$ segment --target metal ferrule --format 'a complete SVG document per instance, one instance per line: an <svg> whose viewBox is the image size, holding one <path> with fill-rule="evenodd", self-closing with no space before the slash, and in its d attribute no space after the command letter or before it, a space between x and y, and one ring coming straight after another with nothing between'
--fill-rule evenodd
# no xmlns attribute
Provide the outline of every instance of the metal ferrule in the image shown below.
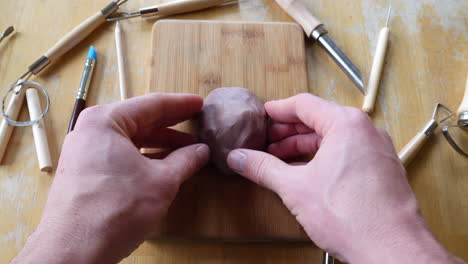
<svg viewBox="0 0 468 264"><path fill-rule="evenodd" d="M432 134L438 126L439 125L437 121L433 119L432 119L425 125L422 131L427 137L431 136Z"/></svg>
<svg viewBox="0 0 468 264"><path fill-rule="evenodd" d="M107 6L103 9L102 8L101 12L105 18L106 16L106 18L116 11L119 7L118 3L113 1Z"/></svg>
<svg viewBox="0 0 468 264"><path fill-rule="evenodd" d="M458 120L458 126L466 130L468 130L468 112L463 112L459 115Z"/></svg>
<svg viewBox="0 0 468 264"><path fill-rule="evenodd" d="M328 33L328 31L321 25L315 29L312 33L311 35L313 39L317 40L323 35Z"/></svg>
<svg viewBox="0 0 468 264"><path fill-rule="evenodd" d="M146 8L140 9L140 15L143 17L156 16L159 11L158 7L150 7Z"/></svg>
<svg viewBox="0 0 468 264"><path fill-rule="evenodd" d="M50 63L50 59L45 56L43 56L36 61L30 66L28 68L31 73L35 75L36 75Z"/></svg>
<svg viewBox="0 0 468 264"><path fill-rule="evenodd" d="M95 64L95 60L91 58L88 58L85 65L84 70L80 84L76 99L81 99L86 100L88 91L91 81L94 70Z"/></svg>

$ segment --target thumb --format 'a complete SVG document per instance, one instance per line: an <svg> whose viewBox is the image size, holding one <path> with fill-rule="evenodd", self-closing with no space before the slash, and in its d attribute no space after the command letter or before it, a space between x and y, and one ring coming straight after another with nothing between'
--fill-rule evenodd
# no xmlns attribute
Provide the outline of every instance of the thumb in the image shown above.
<svg viewBox="0 0 468 264"><path fill-rule="evenodd" d="M230 152L227 158L227 162L230 168L239 174L260 185L278 193L280 192L281 183L284 182L285 177L291 169L291 166L290 166L281 160L265 152L243 149L238 149Z"/></svg>
<svg viewBox="0 0 468 264"><path fill-rule="evenodd" d="M168 167L181 182L183 182L189 178L204 166L205 166L209 159L210 155L210 151L207 145L203 144L197 144L181 148L178 149L169 154L166 158L162 160L164 164Z"/></svg>

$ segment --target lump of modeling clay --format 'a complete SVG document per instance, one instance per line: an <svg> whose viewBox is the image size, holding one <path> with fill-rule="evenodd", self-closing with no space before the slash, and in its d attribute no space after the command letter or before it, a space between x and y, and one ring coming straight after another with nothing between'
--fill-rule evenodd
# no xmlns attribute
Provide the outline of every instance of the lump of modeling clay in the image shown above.
<svg viewBox="0 0 468 264"><path fill-rule="evenodd" d="M264 149L266 143L267 123L266 113L262 102L251 92L245 88L231 87L229 88L219 88L214 90L206 97L201 114L200 125L200 137L201 141L209 146L211 151L211 160L221 171L227 174L234 174L229 168L226 161L227 156L232 149L243 148L258 150Z"/></svg>

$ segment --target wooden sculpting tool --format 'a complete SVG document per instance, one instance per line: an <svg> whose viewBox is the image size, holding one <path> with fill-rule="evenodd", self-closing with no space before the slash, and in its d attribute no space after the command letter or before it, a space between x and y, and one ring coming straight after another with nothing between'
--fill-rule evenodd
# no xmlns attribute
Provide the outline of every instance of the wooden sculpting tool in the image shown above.
<svg viewBox="0 0 468 264"><path fill-rule="evenodd" d="M127 80L126 75L124 58L123 51L123 40L121 27L119 21L117 21L115 29L116 50L117 56L117 60L119 76L119 80L120 90L121 100L123 100L127 99L127 86L126 88Z"/></svg>
<svg viewBox="0 0 468 264"><path fill-rule="evenodd" d="M325 49L326 51L359 89L364 95L365 93L362 78L359 70L343 52L336 45L328 35L328 32L320 21L312 15L304 1L306 0L276 0L277 3L293 18L300 24L309 38L311 37L317 41L321 47Z"/></svg>
<svg viewBox="0 0 468 264"><path fill-rule="evenodd" d="M33 124L32 127L33 134L39 166L41 171L46 172L50 172L52 169L52 163L49 148L47 136L43 120L42 120L37 123ZM29 111L30 119L35 120L39 118L41 114L41 107L39 98L37 90L34 88L30 88L26 90L26 97Z"/></svg>
<svg viewBox="0 0 468 264"><path fill-rule="evenodd" d="M456 128L461 129L467 134L462 138L467 141L468 135L468 75L467 77L466 84L463 98L461 103L457 111L458 121L456 125L445 126L442 131L444 136L452 147L461 155L468 158L468 150L458 145L462 145L457 143L457 141L453 138L449 132L449 128Z"/></svg>
<svg viewBox="0 0 468 264"><path fill-rule="evenodd" d="M367 89L367 93L364 99L362 108L364 112L371 113L374 109L375 103L378 92L382 71L386 54L387 49L390 30L388 26L389 21L392 7L390 6L388 13L385 27L380 30L379 36L370 74Z"/></svg>
<svg viewBox="0 0 468 264"><path fill-rule="evenodd" d="M405 167L408 166L411 161L416 155L428 139L439 125L448 119L453 115L452 111L442 104L439 103L435 106L431 120L427 122L423 129L414 137L410 141L400 152L398 155ZM439 120L437 120L439 110L444 110L447 114Z"/></svg>
<svg viewBox="0 0 468 264"><path fill-rule="evenodd" d="M17 86L12 94L10 101L5 112L6 115L13 119L17 119L22 105L24 101L25 93L21 90L22 86ZM0 125L0 164L6 151L6 148L14 128L14 126L9 125L6 119L2 118ZM17 81L17 84L24 82L21 79Z"/></svg>
<svg viewBox="0 0 468 264"><path fill-rule="evenodd" d="M93 46L91 46L88 55L85 65L82 77L76 99L75 104L70 121L68 131L69 134L73 130L80 113L84 110L86 102L87 96L94 70L97 58L97 54Z"/></svg>
<svg viewBox="0 0 468 264"><path fill-rule="evenodd" d="M10 35L14 32L14 28L13 26L9 26L4 32L3 31L1 35L0 33L0 42L4 39Z"/></svg>
<svg viewBox="0 0 468 264"><path fill-rule="evenodd" d="M158 16L165 16L186 13L200 10L205 9L224 4L230 3L237 2L237 0L176 0L165 3L149 7L143 8L136 12L120 12L117 16L108 18L108 21L114 21L132 18L140 16L144 18Z"/></svg>

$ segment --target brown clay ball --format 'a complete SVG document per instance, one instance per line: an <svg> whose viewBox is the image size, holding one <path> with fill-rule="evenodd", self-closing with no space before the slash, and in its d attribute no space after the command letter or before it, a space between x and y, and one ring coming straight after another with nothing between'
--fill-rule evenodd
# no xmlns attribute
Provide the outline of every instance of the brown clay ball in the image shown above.
<svg viewBox="0 0 468 264"><path fill-rule="evenodd" d="M248 89L236 87L214 89L205 99L201 114L199 132L201 141L209 146L211 151L211 160L224 174L234 174L229 168L226 161L227 156L232 149L243 148L258 150L263 150L266 144L267 122L266 113L262 102L251 92Z"/></svg>

